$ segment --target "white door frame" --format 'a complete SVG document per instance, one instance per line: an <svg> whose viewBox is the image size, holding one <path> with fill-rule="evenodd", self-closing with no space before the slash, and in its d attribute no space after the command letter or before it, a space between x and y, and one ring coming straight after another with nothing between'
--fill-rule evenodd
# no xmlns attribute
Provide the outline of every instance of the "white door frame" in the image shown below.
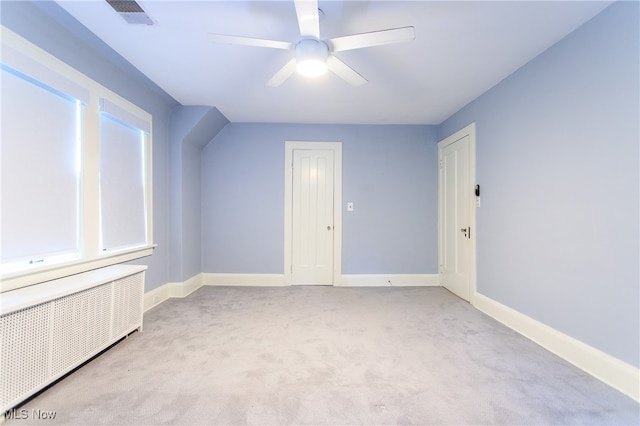
<svg viewBox="0 0 640 426"><path fill-rule="evenodd" d="M292 285L292 241L293 181L293 151L299 149L333 150L334 155L334 214L333 262L332 285L339 285L341 276L342 220L342 142L316 142L294 141L285 141L285 199L284 222L284 285Z"/></svg>
<svg viewBox="0 0 640 426"><path fill-rule="evenodd" d="M444 233L442 212L444 199L443 197L441 172L442 164L442 152L445 147L467 136L469 137L469 181L469 205L470 207L469 218L471 230L471 240L470 259L469 302L474 306L476 291L476 276L477 272L476 267L476 243L477 239L476 212L477 206L474 191L476 183L476 138L475 123L472 123L448 137L438 142L438 158L439 164L438 185L438 269L440 286L442 283L443 248L444 250L443 237Z"/></svg>

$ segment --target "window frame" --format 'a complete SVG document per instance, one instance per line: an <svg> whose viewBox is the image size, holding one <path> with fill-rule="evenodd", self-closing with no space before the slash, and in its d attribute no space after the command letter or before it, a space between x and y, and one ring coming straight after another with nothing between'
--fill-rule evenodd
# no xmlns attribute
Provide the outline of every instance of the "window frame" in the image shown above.
<svg viewBox="0 0 640 426"><path fill-rule="evenodd" d="M69 90L82 91L82 97L86 96L81 116L80 179L79 258L57 262L28 265L21 270L5 270L4 265L0 266L0 293L90 270L137 259L151 255L155 246L153 242L153 191L152 148L153 142L152 115L6 28L0 25L0 37L2 45L2 63L46 85L72 95ZM99 164L100 142L100 115L105 102L115 110L129 115L136 125L145 125L144 130L148 130L143 155L143 164L145 183L146 244L104 253L101 248Z"/></svg>

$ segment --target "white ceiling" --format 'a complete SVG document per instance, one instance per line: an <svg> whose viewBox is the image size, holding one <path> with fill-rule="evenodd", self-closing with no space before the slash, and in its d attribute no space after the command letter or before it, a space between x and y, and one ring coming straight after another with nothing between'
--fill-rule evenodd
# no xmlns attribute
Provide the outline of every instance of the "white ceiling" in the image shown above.
<svg viewBox="0 0 640 426"><path fill-rule="evenodd" d="M67 1L59 0L59 4L116 51L183 105L215 105L231 122L390 124L438 124L608 6L611 1L347 1L319 0L319 7L326 13L320 24L321 39L404 26L415 26L416 39L412 42L341 52L334 54L367 79L369 83L354 88L331 73L314 80L295 75L276 89L265 84L295 53L290 51L256 47L215 44L208 40L207 33L219 33L295 42L300 39L293 0L269 1L187 1L141 0L137 1L157 24L152 26L127 24L104 0Z"/></svg>

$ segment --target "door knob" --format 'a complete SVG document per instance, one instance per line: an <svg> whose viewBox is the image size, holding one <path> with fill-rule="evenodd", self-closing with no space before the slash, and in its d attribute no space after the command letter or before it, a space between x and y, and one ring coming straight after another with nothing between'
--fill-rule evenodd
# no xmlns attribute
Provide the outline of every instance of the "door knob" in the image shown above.
<svg viewBox="0 0 640 426"><path fill-rule="evenodd" d="M330 231L331 231L332 227L329 225L328 227L327 225L327 230Z"/></svg>

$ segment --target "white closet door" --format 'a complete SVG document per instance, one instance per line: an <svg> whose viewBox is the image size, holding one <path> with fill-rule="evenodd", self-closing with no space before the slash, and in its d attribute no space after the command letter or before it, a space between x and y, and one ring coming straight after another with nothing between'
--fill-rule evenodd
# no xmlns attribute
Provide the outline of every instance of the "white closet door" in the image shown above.
<svg viewBox="0 0 640 426"><path fill-rule="evenodd" d="M332 150L296 149L293 154L292 255L292 285L333 285L334 209L334 154Z"/></svg>

